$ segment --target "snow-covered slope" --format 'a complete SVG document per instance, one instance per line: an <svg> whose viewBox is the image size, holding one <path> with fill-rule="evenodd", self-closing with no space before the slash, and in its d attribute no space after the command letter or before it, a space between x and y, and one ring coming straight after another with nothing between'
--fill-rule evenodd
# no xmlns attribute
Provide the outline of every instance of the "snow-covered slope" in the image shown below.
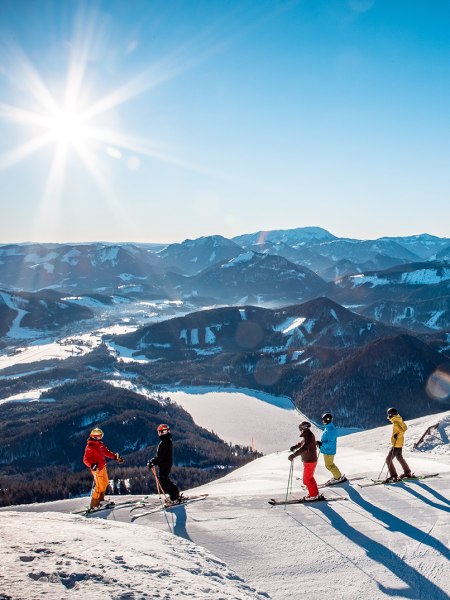
<svg viewBox="0 0 450 600"><path fill-rule="evenodd" d="M447 600L450 596L448 530L450 507L450 412L409 422L405 457L416 473L440 473L439 477L388 486L360 487L367 480L358 480L325 490L326 496L346 498L340 502L270 507L266 502L271 496L284 497L289 472L288 451L263 457L223 478L197 489L210 494L206 500L178 507L165 517L162 512L149 514L142 508L131 513L125 508L103 513L103 519L91 519L65 514L86 502L79 499L13 508L0 514L0 530L3 546L0 592L14 598L83 598L256 598L324 600L332 595L339 600L395 598L430 600ZM349 477L378 477L388 450L391 426L340 437L336 462ZM295 462L293 495L302 495L301 465ZM435 425L439 420L440 424L414 452L413 445L430 425ZM325 481L327 474L320 459L317 474L318 481ZM286 447L297 441L297 431L293 429L291 438L285 440Z"/></svg>
<svg viewBox="0 0 450 600"><path fill-rule="evenodd" d="M0 582L0 599L29 600L40 597L59 599L68 598L106 599L193 598L208 600L264 598L223 563L199 546L153 528L134 527L127 524L97 519L88 520L65 514L4 512L0 520L4 547L13 550L3 555Z"/></svg>

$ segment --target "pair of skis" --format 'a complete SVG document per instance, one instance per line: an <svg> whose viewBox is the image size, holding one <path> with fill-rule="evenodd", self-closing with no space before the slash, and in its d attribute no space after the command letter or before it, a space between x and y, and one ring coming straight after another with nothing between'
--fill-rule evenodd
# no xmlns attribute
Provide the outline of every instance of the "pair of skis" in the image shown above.
<svg viewBox="0 0 450 600"><path fill-rule="evenodd" d="M360 488L370 487L378 485L395 485L400 483L404 483L426 479L440 476L439 473L434 473L432 474L427 474L415 475L411 477L405 477L396 481L389 481L376 479L372 479L370 483L357 484Z"/></svg>
<svg viewBox="0 0 450 600"><path fill-rule="evenodd" d="M354 477L345 477L344 479L333 482L329 480L324 483L318 485L318 488L321 489L349 482L361 480L367 478L364 476L356 476Z"/></svg>
<svg viewBox="0 0 450 600"><path fill-rule="evenodd" d="M119 508L124 508L133 506L137 501L128 501L116 503L112 501L108 502L104 502L99 506L93 509L86 507L80 510L72 511L71 514L90 516L103 511L107 510L111 510Z"/></svg>
<svg viewBox="0 0 450 600"><path fill-rule="evenodd" d="M272 498L267 502L273 506L277 505L298 504L309 504L317 502L325 502L347 500L347 498L341 497L337 497L327 498L322 494L315 500L305 500L305 498L301 498L288 500L284 499L284 500ZM321 489L334 486L352 481L360 480L366 478L363 476L355 476L357 477L346 478L333 482L330 480L318 485L318 488Z"/></svg>
<svg viewBox="0 0 450 600"><path fill-rule="evenodd" d="M203 494L201 495L185 497L181 502L167 502L163 505L160 503L152 502L144 503L140 503L134 506L130 509L130 515L133 511L141 509L146 512L140 512L134 515L131 520L133 521L141 517L145 516L162 511L174 509L192 503L204 500L208 497L208 494Z"/></svg>
<svg viewBox="0 0 450 600"><path fill-rule="evenodd" d="M157 509L159 510L176 508L176 507L195 502L205 499L209 494L202 494L200 495L184 497L181 501L177 502L165 501L163 507L162 503L155 500L151 501L147 501L143 500L135 502L134 506L130 507L130 513L136 510L143 509Z"/></svg>
<svg viewBox="0 0 450 600"><path fill-rule="evenodd" d="M178 507L192 502L196 502L205 499L209 494L204 494L202 495L192 496L184 498L181 502L166 502L162 503L155 500L151 500L151 496L146 496L139 500L127 501L118 503L110 502L103 503L102 505L94 509L85 508L77 511L72 511L71 514L75 514L90 517L107 510L112 510L124 508L130 508L130 513L139 509L148 509L147 514Z"/></svg>
<svg viewBox="0 0 450 600"><path fill-rule="evenodd" d="M269 504L273 506L281 505L304 504L314 504L318 502L322 502L341 501L347 500L347 498L341 497L336 497L328 498L320 494L318 498L314 500L307 500L304 498L297 498L288 500L280 499L275 499L273 498L268 501Z"/></svg>

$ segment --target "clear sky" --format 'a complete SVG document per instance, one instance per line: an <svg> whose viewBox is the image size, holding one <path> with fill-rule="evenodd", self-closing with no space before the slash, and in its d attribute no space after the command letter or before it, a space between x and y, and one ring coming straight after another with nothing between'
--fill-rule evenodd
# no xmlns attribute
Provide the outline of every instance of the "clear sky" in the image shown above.
<svg viewBox="0 0 450 600"><path fill-rule="evenodd" d="M118 241L171 242L219 233L227 237L259 230L321 225L335 235L362 238L421 233L450 237L450 3L446 0L320 0L288 1L248 0L108 0L82 3L75 0L0 0L0 243L27 241Z"/></svg>

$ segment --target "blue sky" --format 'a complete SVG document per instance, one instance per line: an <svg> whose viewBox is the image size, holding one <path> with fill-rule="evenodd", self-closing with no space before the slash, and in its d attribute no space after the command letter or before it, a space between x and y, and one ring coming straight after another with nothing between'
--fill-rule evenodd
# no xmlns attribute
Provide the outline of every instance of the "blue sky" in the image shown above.
<svg viewBox="0 0 450 600"><path fill-rule="evenodd" d="M450 237L450 168L450 6L447 1L389 0L313 0L294 2L213 0L192 2L139 0L92 2L29 0L2 0L0 7L0 198L2 210L0 244L16 241L119 241L170 242L218 233L228 237L262 229L321 226L336 235L360 238L423 233Z"/></svg>

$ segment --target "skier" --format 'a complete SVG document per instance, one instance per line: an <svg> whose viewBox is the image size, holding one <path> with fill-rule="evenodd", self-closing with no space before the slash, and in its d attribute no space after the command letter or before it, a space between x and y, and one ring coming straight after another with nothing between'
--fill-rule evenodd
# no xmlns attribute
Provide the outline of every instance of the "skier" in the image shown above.
<svg viewBox="0 0 450 600"><path fill-rule="evenodd" d="M155 457L148 461L147 465L151 471L154 466L158 466L159 470L159 481L164 492L168 494L172 503L177 503L182 502L183 498L175 484L170 480L170 472L173 462L173 450L172 435L169 426L166 424L160 424L157 428L157 432L160 440Z"/></svg>
<svg viewBox="0 0 450 600"><path fill-rule="evenodd" d="M117 453L110 451L102 441L103 435L103 431L98 428L94 428L90 433L85 450L83 460L84 464L90 469L94 479L94 486L91 497L91 501L89 510L93 510L97 508L104 499L106 490L108 486L109 482L106 466L106 458L115 459L120 465L125 460Z"/></svg>
<svg viewBox="0 0 450 600"><path fill-rule="evenodd" d="M393 408L389 408L387 412L387 418L393 425L393 429L391 439L392 447L388 454L385 461L389 471L389 476L385 481L385 483L400 481L395 467L393 463L394 458L396 458L402 467L404 472L400 475L400 479L412 477L411 471L408 465L402 455L402 449L404 441L404 433L407 429L407 425L403 421L401 417L398 413L397 409Z"/></svg>
<svg viewBox="0 0 450 600"><path fill-rule="evenodd" d="M295 457L300 455L303 463L303 482L308 490L308 495L304 497L304 501L313 501L318 500L320 496L317 484L314 478L314 473L317 463L317 454L315 437L311 429L311 423L304 421L299 426L301 441L290 448L291 454L287 457L291 462Z"/></svg>
<svg viewBox="0 0 450 600"><path fill-rule="evenodd" d="M325 427L320 441L317 441L317 445L324 458L325 467L331 472L332 478L325 483L330 485L346 481L346 477L340 471L334 462L337 446L337 433L336 428L333 422L333 416L329 413L322 414L322 421Z"/></svg>

